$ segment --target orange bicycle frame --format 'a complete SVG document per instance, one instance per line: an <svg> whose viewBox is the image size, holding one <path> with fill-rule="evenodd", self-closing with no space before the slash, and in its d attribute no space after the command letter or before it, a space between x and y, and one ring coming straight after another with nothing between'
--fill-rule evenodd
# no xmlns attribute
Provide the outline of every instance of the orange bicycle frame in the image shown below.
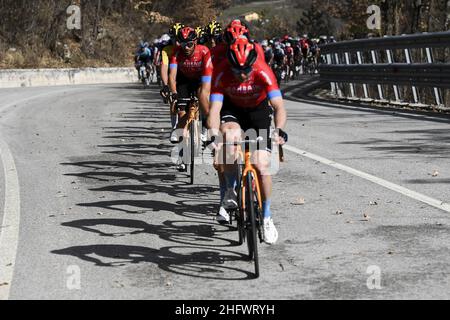
<svg viewBox="0 0 450 320"><path fill-rule="evenodd" d="M243 182L241 187L242 189L242 195L241 204L243 209L245 210L246 206L245 192L248 184L247 177L249 173L253 174L256 186L258 205L259 203L259 208L262 208L262 199L260 183L259 178L257 171L251 162L251 152L246 149L244 154L240 146L238 152L240 157L244 159L244 168L243 172L242 177Z"/></svg>

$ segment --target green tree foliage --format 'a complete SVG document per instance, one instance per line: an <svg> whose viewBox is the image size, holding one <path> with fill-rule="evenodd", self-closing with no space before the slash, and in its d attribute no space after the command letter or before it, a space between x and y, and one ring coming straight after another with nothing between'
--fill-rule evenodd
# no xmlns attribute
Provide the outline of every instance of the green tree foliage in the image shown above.
<svg viewBox="0 0 450 320"><path fill-rule="evenodd" d="M297 31L302 34L308 34L313 37L318 37L321 35L327 35L333 28L331 18L327 12L324 7L320 6L319 1L313 0L310 6L307 10L303 12L302 16L297 22Z"/></svg>

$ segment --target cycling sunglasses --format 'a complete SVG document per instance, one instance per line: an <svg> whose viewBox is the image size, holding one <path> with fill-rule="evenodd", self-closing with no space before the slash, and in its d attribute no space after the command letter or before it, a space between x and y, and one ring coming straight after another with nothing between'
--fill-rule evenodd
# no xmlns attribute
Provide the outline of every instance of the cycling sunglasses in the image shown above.
<svg viewBox="0 0 450 320"><path fill-rule="evenodd" d="M194 41L189 41L187 42L181 42L180 45L182 48L190 48L194 47L195 43Z"/></svg>
<svg viewBox="0 0 450 320"><path fill-rule="evenodd" d="M254 69L250 66L242 69L238 68L231 68L232 71L235 75L239 75L243 74L247 75L251 73L253 70Z"/></svg>

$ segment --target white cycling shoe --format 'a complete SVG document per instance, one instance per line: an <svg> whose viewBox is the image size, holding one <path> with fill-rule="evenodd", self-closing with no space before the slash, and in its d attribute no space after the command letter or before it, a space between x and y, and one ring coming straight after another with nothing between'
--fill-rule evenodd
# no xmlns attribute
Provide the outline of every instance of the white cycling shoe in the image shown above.
<svg viewBox="0 0 450 320"><path fill-rule="evenodd" d="M181 160L183 159L178 159L176 166L176 169L180 172L185 172L187 171L187 167L185 163Z"/></svg>
<svg viewBox="0 0 450 320"><path fill-rule="evenodd" d="M208 140L208 132L207 128L203 128L200 136L201 137L201 141L204 143L206 143Z"/></svg>
<svg viewBox="0 0 450 320"><path fill-rule="evenodd" d="M177 130L174 130L171 134L170 141L172 144L176 144L179 143L179 139L178 135Z"/></svg>
<svg viewBox="0 0 450 320"><path fill-rule="evenodd" d="M230 221L230 216L229 214L224 207L221 206L218 214L216 220L221 224L228 224Z"/></svg>
<svg viewBox="0 0 450 320"><path fill-rule="evenodd" d="M278 232L273 222L273 218L268 218L264 219L264 242L267 244L272 245L276 243L278 239Z"/></svg>

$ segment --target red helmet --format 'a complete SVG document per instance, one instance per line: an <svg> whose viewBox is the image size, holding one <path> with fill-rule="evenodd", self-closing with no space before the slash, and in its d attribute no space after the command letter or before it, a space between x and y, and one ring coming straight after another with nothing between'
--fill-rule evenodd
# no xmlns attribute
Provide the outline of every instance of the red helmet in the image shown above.
<svg viewBox="0 0 450 320"><path fill-rule="evenodd" d="M177 37L177 41L181 43L183 43L197 40L197 35L196 30L190 27L184 27L178 31Z"/></svg>
<svg viewBox="0 0 450 320"><path fill-rule="evenodd" d="M240 20L235 20L230 23L226 29L225 34L225 41L229 44L231 44L234 40L243 35L249 38L249 29L247 25L243 22Z"/></svg>
<svg viewBox="0 0 450 320"><path fill-rule="evenodd" d="M255 45L244 36L241 36L233 42L230 46L227 52L227 56L229 61L233 68L243 70L251 68L257 60L257 53Z"/></svg>

